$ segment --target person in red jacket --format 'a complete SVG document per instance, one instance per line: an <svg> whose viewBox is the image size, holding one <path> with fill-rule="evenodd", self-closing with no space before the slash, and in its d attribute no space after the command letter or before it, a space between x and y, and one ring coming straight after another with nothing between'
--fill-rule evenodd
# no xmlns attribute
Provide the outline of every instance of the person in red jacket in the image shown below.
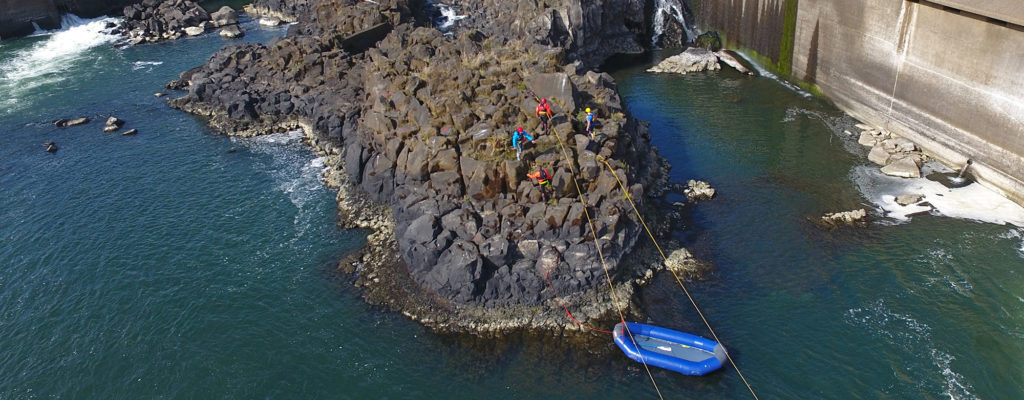
<svg viewBox="0 0 1024 400"><path fill-rule="evenodd" d="M541 128L546 134L548 129L548 123L552 115L552 111L548 103L546 98L543 98L537 106L535 113L540 119L541 123Z"/></svg>
<svg viewBox="0 0 1024 400"><path fill-rule="evenodd" d="M527 177L536 181L543 198L545 202L549 200L551 188L551 177L547 170L543 168L540 168L535 172L527 174Z"/></svg>

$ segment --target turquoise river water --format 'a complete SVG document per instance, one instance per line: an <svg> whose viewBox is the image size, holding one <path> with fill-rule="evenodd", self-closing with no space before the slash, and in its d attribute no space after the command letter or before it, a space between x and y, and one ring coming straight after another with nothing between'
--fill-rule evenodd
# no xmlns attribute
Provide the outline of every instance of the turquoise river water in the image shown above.
<svg viewBox="0 0 1024 400"><path fill-rule="evenodd" d="M346 276L335 271L338 260L363 245L365 233L337 228L333 193L319 182L322 163L292 132L245 140L215 135L196 118L170 108L153 94L181 72L201 63L227 42L215 35L116 50L98 21L78 21L75 28L0 43L0 399L71 398L98 399L191 398L530 398L543 399L658 398L647 372L608 345L597 350L569 347L557 337L496 341L437 336L401 316L364 304ZM687 285L761 399L1010 399L1024 394L1024 228L928 215L899 220L881 216L864 229L822 230L807 220L823 213L873 205L859 189L863 151L839 132L854 122L827 104L803 96L770 79L744 77L732 71L681 76L644 73L651 60L635 60L612 70L634 116L649 121L653 140L673 165L674 180L705 179L720 191L717 198L690 207L690 220L678 237L716 269L709 279ZM653 369L653 379L664 398L738 399L751 397L735 370L727 369L696 378ZM709 333L677 285L663 276L643 292L648 322L704 335ZM109 114L140 130L136 137L102 133L100 126ZM265 42L285 31L259 28L248 20L246 41ZM88 125L58 129L53 119L92 116ZM57 153L44 152L43 141L56 141Z"/></svg>

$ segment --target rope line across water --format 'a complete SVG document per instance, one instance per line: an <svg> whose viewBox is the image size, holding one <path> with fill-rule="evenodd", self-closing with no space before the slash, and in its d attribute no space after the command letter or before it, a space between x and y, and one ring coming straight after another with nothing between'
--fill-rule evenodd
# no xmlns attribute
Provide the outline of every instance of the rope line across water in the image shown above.
<svg viewBox="0 0 1024 400"><path fill-rule="evenodd" d="M579 184L576 178L576 173L572 162L556 128L551 127L562 151L564 157L570 170L570 175L577 190L591 233L592 238L608 283L613 301L625 331L632 341L636 342L628 326L625 322L624 315L617 295L597 237L597 233L589 212L587 204ZM641 361L660 399L664 399L650 369L645 360L642 354L640 354ZM574 320L566 307L566 312Z"/></svg>
<svg viewBox="0 0 1024 400"><path fill-rule="evenodd" d="M619 186L623 192L625 197L629 202L635 213L657 249L667 266L668 260L661 247L639 212L628 191L610 164L600 155L595 158L602 163L617 181ZM668 268L678 284L693 306L711 333L715 341L721 344L722 343L707 319L685 286L676 272L670 268ZM754 398L758 400L758 397L744 376L724 345L723 344L722 348L727 358L732 366L737 372L743 382Z"/></svg>

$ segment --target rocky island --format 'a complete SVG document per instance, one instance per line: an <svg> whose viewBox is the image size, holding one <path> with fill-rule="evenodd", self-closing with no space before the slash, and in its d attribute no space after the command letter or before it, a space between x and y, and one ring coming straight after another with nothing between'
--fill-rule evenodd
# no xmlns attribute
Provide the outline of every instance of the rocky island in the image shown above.
<svg viewBox="0 0 1024 400"><path fill-rule="evenodd" d="M311 146L326 156L325 182L336 188L342 225L369 229L368 245L361 253L342 262L340 268L357 272L356 282L370 302L386 305L437 330L455 332L499 332L517 329L580 330L564 313L569 308L580 321L612 321L628 309L637 287L665 264L648 247L650 242L632 202L659 235L671 227L670 214L653 205L667 190L668 165L658 156L644 124L631 117L621 102L612 76L590 70L607 57L619 51L642 51L650 33L643 4L626 0L595 4L561 0L544 4L490 1L459 5L467 16L455 31L443 32L433 26L428 3L410 0L363 2L344 0L299 1L257 0L248 10L295 22L285 37L268 43L231 45L214 54L207 63L185 72L167 87L184 92L168 100L171 106L207 118L210 126L224 134L246 136L302 128ZM511 145L511 132L520 125L537 140L526 148L523 161L517 161ZM547 201L526 175L537 168L550 171L554 196ZM549 100L554 112L549 133L540 132L534 110L539 96ZM593 108L600 123L593 136L584 133L582 108ZM692 263L686 251L676 251L672 265Z"/></svg>

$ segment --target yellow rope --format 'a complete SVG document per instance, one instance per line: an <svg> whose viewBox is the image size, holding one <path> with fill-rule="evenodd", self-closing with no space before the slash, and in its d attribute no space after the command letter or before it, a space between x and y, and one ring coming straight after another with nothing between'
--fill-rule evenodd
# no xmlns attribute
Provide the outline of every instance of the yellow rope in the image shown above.
<svg viewBox="0 0 1024 400"><path fill-rule="evenodd" d="M640 214L627 189L619 178L614 170L607 161L602 157L596 158L603 163L615 178L628 201L631 205L642 225L649 235L656 248L666 264L668 264L668 260L660 246ZM683 291L702 319L714 338L715 342L722 343L706 318L674 270L668 268ZM724 345L722 347L725 354L730 363L737 372L748 389L755 399L759 399L749 383L744 376Z"/></svg>
<svg viewBox="0 0 1024 400"><path fill-rule="evenodd" d="M597 233L587 207L586 199L583 197L582 191L576 178L576 174L565 147L556 128L552 127L553 131L561 149L564 157L570 170L572 179L576 187L586 217L591 231L594 244L596 248L609 286L611 290L611 295L617 311L623 324L624 329L632 340L636 343L625 321L620 302L617 296L597 237ZM641 361L660 399L664 399L649 367L644 359L642 354L640 354Z"/></svg>

